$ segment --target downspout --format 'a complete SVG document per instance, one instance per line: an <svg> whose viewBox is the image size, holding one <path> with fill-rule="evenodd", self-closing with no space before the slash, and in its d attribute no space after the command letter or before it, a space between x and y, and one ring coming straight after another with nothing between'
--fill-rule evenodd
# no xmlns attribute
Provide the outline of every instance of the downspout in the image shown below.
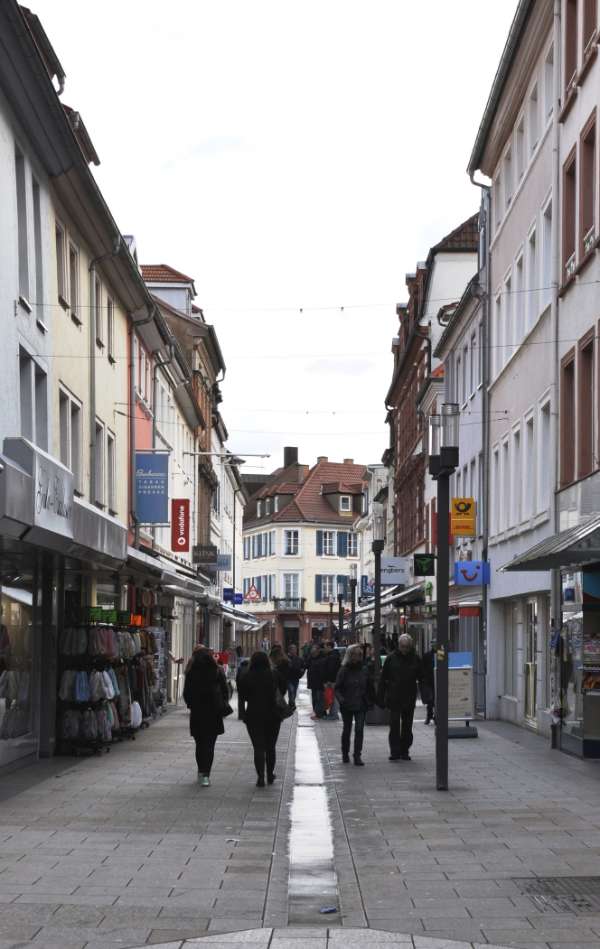
<svg viewBox="0 0 600 949"><path fill-rule="evenodd" d="M489 390L491 355L489 344L489 317L491 290L491 257L489 224L490 216L491 190L489 186L474 180L474 173L470 172L471 183L481 189L481 209L483 233L481 244L483 248L483 286L479 284L477 294L481 302L482 314L482 346L483 350L482 367L482 443L483 469L482 486L483 490L482 535L482 560L487 563L489 552L490 465L490 450L491 432L489 402ZM483 673L483 702L484 718L487 718L488 633L489 619L489 587L485 587L482 594L482 614L481 619L484 654Z"/></svg>
<svg viewBox="0 0 600 949"><path fill-rule="evenodd" d="M554 421L553 427L554 471L554 486L552 502L554 535L559 532L560 520L558 491L560 483L559 419L559 374L560 356L559 333L559 291L561 267L560 258L559 233L560 155L560 126L559 121L560 105L561 49L561 0L554 0L553 24L554 70L553 96L554 102L552 125L552 170L553 174L552 197L552 232L551 239L553 248L551 284L552 288L551 305L551 333L554 343L551 416ZM560 629L561 592L560 569L553 569L551 573L551 605L550 628ZM551 696L547 696L548 704L551 700Z"/></svg>

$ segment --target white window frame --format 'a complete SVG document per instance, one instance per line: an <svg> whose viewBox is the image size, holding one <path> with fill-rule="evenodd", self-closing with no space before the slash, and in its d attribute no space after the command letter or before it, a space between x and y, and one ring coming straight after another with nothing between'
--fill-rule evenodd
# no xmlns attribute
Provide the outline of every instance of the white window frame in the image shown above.
<svg viewBox="0 0 600 949"><path fill-rule="evenodd" d="M340 512L348 513L352 511L352 503L351 496L347 495L341 495L340 498L340 508L339 506ZM348 502L345 507L344 502Z"/></svg>
<svg viewBox="0 0 600 949"><path fill-rule="evenodd" d="M336 594L336 574L321 574L321 603L329 603L330 599L335 600Z"/></svg>
<svg viewBox="0 0 600 949"><path fill-rule="evenodd" d="M94 307L95 325L96 343L98 347L104 348L104 337L103 314L102 308L103 290L102 282L98 274L94 274Z"/></svg>
<svg viewBox="0 0 600 949"><path fill-rule="evenodd" d="M117 513L116 490L116 474L117 470L116 455L116 434L107 428L106 433L106 495L108 512L114 515ZM112 458L111 455L111 444L112 446Z"/></svg>
<svg viewBox="0 0 600 949"><path fill-rule="evenodd" d="M282 595L283 599L288 600L301 599L301 574L298 572L292 572L286 571L282 573ZM295 579L296 593L288 593L286 586L286 578L291 578Z"/></svg>
<svg viewBox="0 0 600 949"><path fill-rule="evenodd" d="M95 496L93 499L94 503L103 508L105 507L105 499L106 495L105 490L106 465L105 452L105 442L106 426L97 416L94 421L95 429L94 462L95 486Z"/></svg>
<svg viewBox="0 0 600 949"><path fill-rule="evenodd" d="M354 531L348 531L348 557L359 557L359 537L358 532Z"/></svg>
<svg viewBox="0 0 600 949"><path fill-rule="evenodd" d="M554 456L552 443L553 439L552 403L550 391L547 391L538 402L537 420L538 424L537 447L538 469L537 492L536 508L539 515L545 513L550 509L552 502L551 460ZM547 413L548 437L544 434L543 418Z"/></svg>
<svg viewBox="0 0 600 949"><path fill-rule="evenodd" d="M69 309L68 290L67 258L68 254L67 249L68 245L67 234L65 226L56 217L55 222L55 248L57 272L57 294L59 302L64 309Z"/></svg>
<svg viewBox="0 0 600 949"><path fill-rule="evenodd" d="M114 355L114 333L115 307L113 298L107 294L106 299L106 312L107 316L106 325L107 332L106 336L107 352L107 358L113 365L116 361Z"/></svg>
<svg viewBox="0 0 600 949"><path fill-rule="evenodd" d="M323 556L337 556L337 532L333 530L323 530ZM326 538L327 538L332 542L326 544ZM327 551L326 547L330 547L331 549Z"/></svg>
<svg viewBox="0 0 600 949"><path fill-rule="evenodd" d="M284 529L284 544L283 555L287 557L296 557L300 556L300 533L299 529ZM291 551L287 549L291 547ZM295 545L295 552L293 549Z"/></svg>
<svg viewBox="0 0 600 949"><path fill-rule="evenodd" d="M82 403L70 391L65 385L59 383L59 433L61 462L73 473L74 492L81 494L82 488L81 482L82 424ZM62 402L66 403L66 429L63 433L60 407ZM75 439L73 429L73 416L76 411L79 415L79 430ZM65 439L63 454L63 434Z"/></svg>
<svg viewBox="0 0 600 949"><path fill-rule="evenodd" d="M524 488L523 499L523 521L529 520L536 514L537 500L538 457L536 447L538 435L534 410L530 409L524 416L524 473L523 484Z"/></svg>

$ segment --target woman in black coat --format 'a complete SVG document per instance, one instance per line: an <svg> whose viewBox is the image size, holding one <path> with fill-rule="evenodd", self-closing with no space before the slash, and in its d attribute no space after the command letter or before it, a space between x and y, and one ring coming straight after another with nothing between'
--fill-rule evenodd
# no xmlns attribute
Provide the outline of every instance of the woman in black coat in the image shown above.
<svg viewBox="0 0 600 949"><path fill-rule="evenodd" d="M368 707L373 703L373 689L369 672L364 664L362 647L358 645L351 645L346 652L343 664L337 674L335 685L335 694L340 706L343 722L341 741L343 762L348 764L352 726L354 721L354 743L353 756L355 765L363 766L362 753L365 720Z"/></svg>
<svg viewBox="0 0 600 949"><path fill-rule="evenodd" d="M183 695L185 703L190 710L190 732L196 742L196 759L198 770L198 777L204 787L210 786L210 774L213 762L217 736L224 733L223 714L228 704L228 693L225 677L209 650L203 649L195 653L190 667L186 675Z"/></svg>
<svg viewBox="0 0 600 949"><path fill-rule="evenodd" d="M248 670L240 680L240 695L245 705L244 719L254 750L254 761L257 774L257 787L265 787L265 766L268 784L272 784L275 780L276 744L280 729L281 721L276 701L277 678L271 667L268 656L263 652L255 652L251 658Z"/></svg>

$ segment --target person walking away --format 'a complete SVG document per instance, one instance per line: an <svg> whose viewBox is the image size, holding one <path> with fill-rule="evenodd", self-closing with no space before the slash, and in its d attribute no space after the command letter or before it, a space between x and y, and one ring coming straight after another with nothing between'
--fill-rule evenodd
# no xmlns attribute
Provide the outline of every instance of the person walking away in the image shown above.
<svg viewBox="0 0 600 949"><path fill-rule="evenodd" d="M321 718L325 715L324 696L324 675L326 658L319 645L312 646L307 668L307 684L311 692L313 712L312 718L317 719Z"/></svg>
<svg viewBox="0 0 600 949"><path fill-rule="evenodd" d="M305 668L303 660L299 656L297 646L292 643L289 648L288 655L289 672L288 693L288 702L295 705L299 682L304 674Z"/></svg>
<svg viewBox="0 0 600 949"><path fill-rule="evenodd" d="M272 670L275 674L277 686L284 699L287 695L290 678L290 666L289 661L281 645L277 643L270 648L269 657Z"/></svg>
<svg viewBox="0 0 600 949"><path fill-rule="evenodd" d="M336 677L335 687L336 697L340 707L343 723L341 742L343 763L349 763L349 756L352 727L354 723L354 739L353 758L355 766L363 766L362 753L365 719L367 709L373 697L371 691L371 681L368 670L364 664L362 646L353 644L348 649Z"/></svg>
<svg viewBox="0 0 600 949"><path fill-rule="evenodd" d="M333 701L329 708L326 716L327 720L334 721L339 720L339 705L335 693L335 686L337 675L341 665L341 659L339 651L335 648L333 643L330 641L325 644L325 655L326 657L324 678L325 676L325 688L331 688L333 695Z"/></svg>
<svg viewBox="0 0 600 949"><path fill-rule="evenodd" d="M236 686L238 701L237 700L238 710L238 720L244 720L244 703L240 688L240 684L241 680L248 670L250 660L246 657L242 657L238 662L236 677Z"/></svg>
<svg viewBox="0 0 600 949"><path fill-rule="evenodd" d="M421 698L426 707L426 713L425 726L435 722L435 661L436 643L432 641L431 648L423 654L422 663Z"/></svg>
<svg viewBox="0 0 600 949"><path fill-rule="evenodd" d="M183 695L185 703L190 710L190 732L195 741L198 777L203 787L210 787L210 775L213 763L216 738L225 731L223 722L224 712L228 705L228 695L226 681L213 656L207 649L201 649L194 653L189 670L186 674Z"/></svg>
<svg viewBox="0 0 600 949"><path fill-rule="evenodd" d="M254 760L257 776L256 787L265 787L265 767L268 784L272 784L275 779L276 745L281 723L276 701L277 676L273 671L267 655L260 650L252 655L248 670L240 680L240 692L245 705L244 719L254 750Z"/></svg>
<svg viewBox="0 0 600 949"><path fill-rule="evenodd" d="M387 657L384 663L379 682L377 698L377 704L390 710L389 746L390 750L389 760L410 760L409 750L413 740L412 727L417 696L417 690L422 680L422 669L421 662L415 651L413 640L409 634L402 634L398 641L398 648Z"/></svg>

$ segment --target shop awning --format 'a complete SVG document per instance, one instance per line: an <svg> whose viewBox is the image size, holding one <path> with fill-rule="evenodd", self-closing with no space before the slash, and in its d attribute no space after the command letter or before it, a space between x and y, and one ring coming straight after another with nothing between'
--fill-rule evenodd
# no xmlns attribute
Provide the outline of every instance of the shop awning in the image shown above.
<svg viewBox="0 0 600 949"><path fill-rule="evenodd" d="M223 614L231 616L237 622L245 625L249 628L257 629L265 624L260 622L254 617L254 616L229 604L230 603L221 602L221 606Z"/></svg>
<svg viewBox="0 0 600 949"><path fill-rule="evenodd" d="M392 605L396 606L404 603L421 602L424 592L424 583L419 583L406 588L395 587L381 596L380 604L382 608ZM356 615L374 610L374 598L371 598L367 603L356 609Z"/></svg>
<svg viewBox="0 0 600 949"><path fill-rule="evenodd" d="M500 568L503 571L546 571L551 569L600 561L600 515L595 514L575 526L550 537L534 546Z"/></svg>
<svg viewBox="0 0 600 949"><path fill-rule="evenodd" d="M175 596L193 599L198 599L207 594L206 584L189 576L183 571L179 572L173 563L169 563L169 568L160 557L153 557L136 548L127 547L127 563L130 568L140 570L150 576L168 592Z"/></svg>

